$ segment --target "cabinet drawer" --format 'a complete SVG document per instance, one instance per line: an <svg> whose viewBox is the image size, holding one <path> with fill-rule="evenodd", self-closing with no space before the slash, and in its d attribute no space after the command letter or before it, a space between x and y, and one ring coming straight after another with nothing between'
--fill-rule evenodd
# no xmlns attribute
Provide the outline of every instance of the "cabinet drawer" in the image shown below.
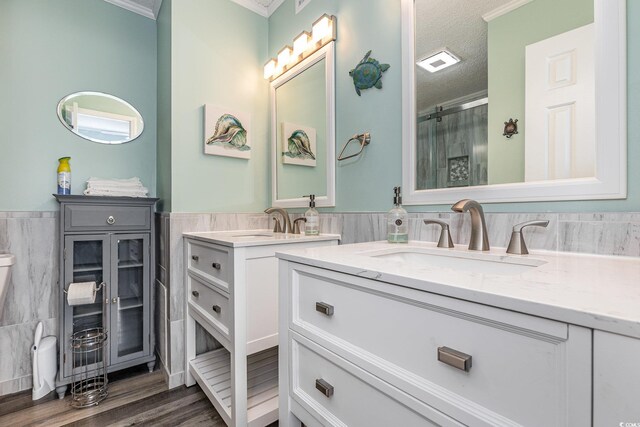
<svg viewBox="0 0 640 427"><path fill-rule="evenodd" d="M292 360L289 364L292 397L323 426L397 426L410 427L414 426L461 425L442 414L416 401L399 390L381 382L366 372L309 341L293 333L290 341Z"/></svg>
<svg viewBox="0 0 640 427"><path fill-rule="evenodd" d="M230 258L227 250L221 247L206 246L195 242L189 241L188 256L188 268L202 275L226 291L230 291L228 283L231 272Z"/></svg>
<svg viewBox="0 0 640 427"><path fill-rule="evenodd" d="M95 205L66 205L64 209L64 226L66 231L119 230L146 230L151 228L151 220L152 212L151 208L144 206L127 206Z"/></svg>
<svg viewBox="0 0 640 427"><path fill-rule="evenodd" d="M576 404L583 409L590 406L590 388L591 340L589 330L553 321L348 275L301 266L290 273L292 303L290 327L295 330L355 363L376 365L380 377L411 393L417 398L444 411L465 424L486 424L563 425ZM465 353L470 357L468 371L464 370Z"/></svg>
<svg viewBox="0 0 640 427"><path fill-rule="evenodd" d="M215 290L210 286L201 282L197 279L193 277L189 277L190 284L188 297L189 301L205 311L214 327L220 331L225 337L229 338L229 328L231 315L228 297Z"/></svg>

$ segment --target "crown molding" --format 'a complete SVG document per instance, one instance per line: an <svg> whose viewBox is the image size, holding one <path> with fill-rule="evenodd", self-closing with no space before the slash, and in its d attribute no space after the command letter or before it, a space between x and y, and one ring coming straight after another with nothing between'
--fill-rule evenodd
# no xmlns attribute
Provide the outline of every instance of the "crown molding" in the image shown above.
<svg viewBox="0 0 640 427"><path fill-rule="evenodd" d="M284 0L276 0L272 2L270 6L266 7L259 4L254 0L230 0L235 3L248 9L264 17L268 18L279 7L284 3Z"/></svg>
<svg viewBox="0 0 640 427"><path fill-rule="evenodd" d="M497 8L482 15L483 20L487 22L491 22L490 21L508 13L533 1L534 0L513 0Z"/></svg>
<svg viewBox="0 0 640 427"><path fill-rule="evenodd" d="M156 20L162 1L163 0L154 0L152 7L146 7L141 5L134 1L130 0L104 0L107 2L125 9L151 19Z"/></svg>

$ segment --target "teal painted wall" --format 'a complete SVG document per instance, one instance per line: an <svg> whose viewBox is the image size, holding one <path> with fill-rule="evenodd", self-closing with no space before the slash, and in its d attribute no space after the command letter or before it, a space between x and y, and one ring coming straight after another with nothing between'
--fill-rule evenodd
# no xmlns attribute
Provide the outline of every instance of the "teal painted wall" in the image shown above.
<svg viewBox="0 0 640 427"><path fill-rule="evenodd" d="M327 196L326 173L327 156L326 125L326 61L322 60L276 89L277 154L276 168L278 180L277 195L279 199L299 198L305 195L313 194L319 196ZM312 167L284 163L281 153L288 150L288 146L283 146L283 122L315 129L316 147L314 153L316 157L316 165ZM291 135L285 135L285 139Z"/></svg>
<svg viewBox="0 0 640 427"><path fill-rule="evenodd" d="M0 77L2 92L0 96L0 151L0 211L24 211L57 210L57 204L51 194L56 191L57 158L71 155L72 179L72 194L82 193L88 177L119 178L138 176L155 195L156 167L156 22L100 0L67 0L49 1L27 0L1 0L0 5ZM144 133L132 143L112 146L94 143L80 138L65 128L57 118L56 107L61 98L79 90L91 90L109 93L124 99L139 110L145 121Z"/></svg>
<svg viewBox="0 0 640 427"><path fill-rule="evenodd" d="M371 133L371 143L359 158L336 163L336 207L332 211L372 211L389 210L392 200L392 189L401 183L400 167L401 161L401 55L400 32L400 2L383 0L312 0L299 14L295 14L293 0L288 0L269 18L269 52L272 57L284 44L291 44L294 37L303 30L309 31L313 22L324 13L335 14L338 20L338 39L336 45L336 154L352 135L367 132ZM356 94L349 72L371 48L373 58L392 65L383 78L383 90L369 89L362 92L362 97Z"/></svg>
<svg viewBox="0 0 640 427"><path fill-rule="evenodd" d="M488 25L488 94L490 100L488 114L488 184L523 182L525 165L524 143L526 131L525 112L525 46L588 24L593 22L593 0L536 0L491 21ZM518 134L507 140L502 134L504 123L510 118L518 119Z"/></svg>
<svg viewBox="0 0 640 427"><path fill-rule="evenodd" d="M171 198L172 173L171 166L171 131L172 127L171 112L171 83L171 18L172 0L163 0L157 19L157 100L157 157L156 161L157 175L157 195L160 199L157 205L157 211L170 212L172 207Z"/></svg>
<svg viewBox="0 0 640 427"><path fill-rule="evenodd" d="M268 84L262 77L262 67L267 56L267 44L268 24L267 19L230 1L182 0L171 3L171 212L251 212L263 210L267 205L270 190L269 183ZM204 134L203 123L204 104L211 104L248 113L251 117L251 160L226 157L205 155L203 145Z"/></svg>
<svg viewBox="0 0 640 427"><path fill-rule="evenodd" d="M321 211L386 211L391 207L392 187L401 183L401 61L400 2L380 0L314 0L296 16L293 0L287 0L269 19L269 54L272 58L285 44L290 45L294 37L304 30L310 30L312 22L323 13L335 14L338 18L338 40L336 44L336 142L338 151L352 134L371 131L372 141L360 159L337 163L337 204L335 208ZM491 212L543 212L640 211L640 121L634 119L640 114L640 43L640 1L628 0L628 154L629 163L628 184L628 198L624 200L564 202L487 204L485 210ZM382 90L372 89L363 92L361 98L356 95L348 73L369 49L373 50L372 57L392 65L384 77ZM448 206L411 206L410 211L432 211L449 210Z"/></svg>

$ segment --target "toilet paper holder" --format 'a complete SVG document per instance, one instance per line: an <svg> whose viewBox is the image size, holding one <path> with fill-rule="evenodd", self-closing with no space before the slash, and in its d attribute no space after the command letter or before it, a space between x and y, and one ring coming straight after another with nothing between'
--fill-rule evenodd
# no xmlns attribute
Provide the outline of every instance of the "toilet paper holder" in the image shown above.
<svg viewBox="0 0 640 427"><path fill-rule="evenodd" d="M106 286L107 285L103 282L102 282L96 287L95 291L96 293L100 291L102 288ZM64 293L67 294L68 294L68 287L65 287L63 290ZM71 284L70 282L69 286Z"/></svg>

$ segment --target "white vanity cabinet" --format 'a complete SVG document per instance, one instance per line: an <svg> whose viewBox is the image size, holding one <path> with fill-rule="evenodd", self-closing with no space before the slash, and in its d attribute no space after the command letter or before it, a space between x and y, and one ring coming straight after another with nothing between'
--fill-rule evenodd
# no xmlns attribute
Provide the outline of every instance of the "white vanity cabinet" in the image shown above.
<svg viewBox="0 0 640 427"><path fill-rule="evenodd" d="M278 420L278 264L274 253L289 249L333 245L338 243L339 236L329 235L310 237L295 235L280 235L265 231L248 232L186 233L184 249L186 317L185 334L186 364L186 386L199 384L228 426L264 426ZM224 347L202 354L196 354L196 322L200 325Z"/></svg>
<svg viewBox="0 0 640 427"><path fill-rule="evenodd" d="M283 389L280 396L280 425L333 426L391 426L456 425L493 426L504 425L591 426L591 405L592 331L586 328L365 278L289 261L281 260L280 269L280 330L288 332L280 335L280 384Z"/></svg>
<svg viewBox="0 0 640 427"><path fill-rule="evenodd" d="M640 339L633 338L601 331L594 331L594 426L620 426L625 427L640 426Z"/></svg>

